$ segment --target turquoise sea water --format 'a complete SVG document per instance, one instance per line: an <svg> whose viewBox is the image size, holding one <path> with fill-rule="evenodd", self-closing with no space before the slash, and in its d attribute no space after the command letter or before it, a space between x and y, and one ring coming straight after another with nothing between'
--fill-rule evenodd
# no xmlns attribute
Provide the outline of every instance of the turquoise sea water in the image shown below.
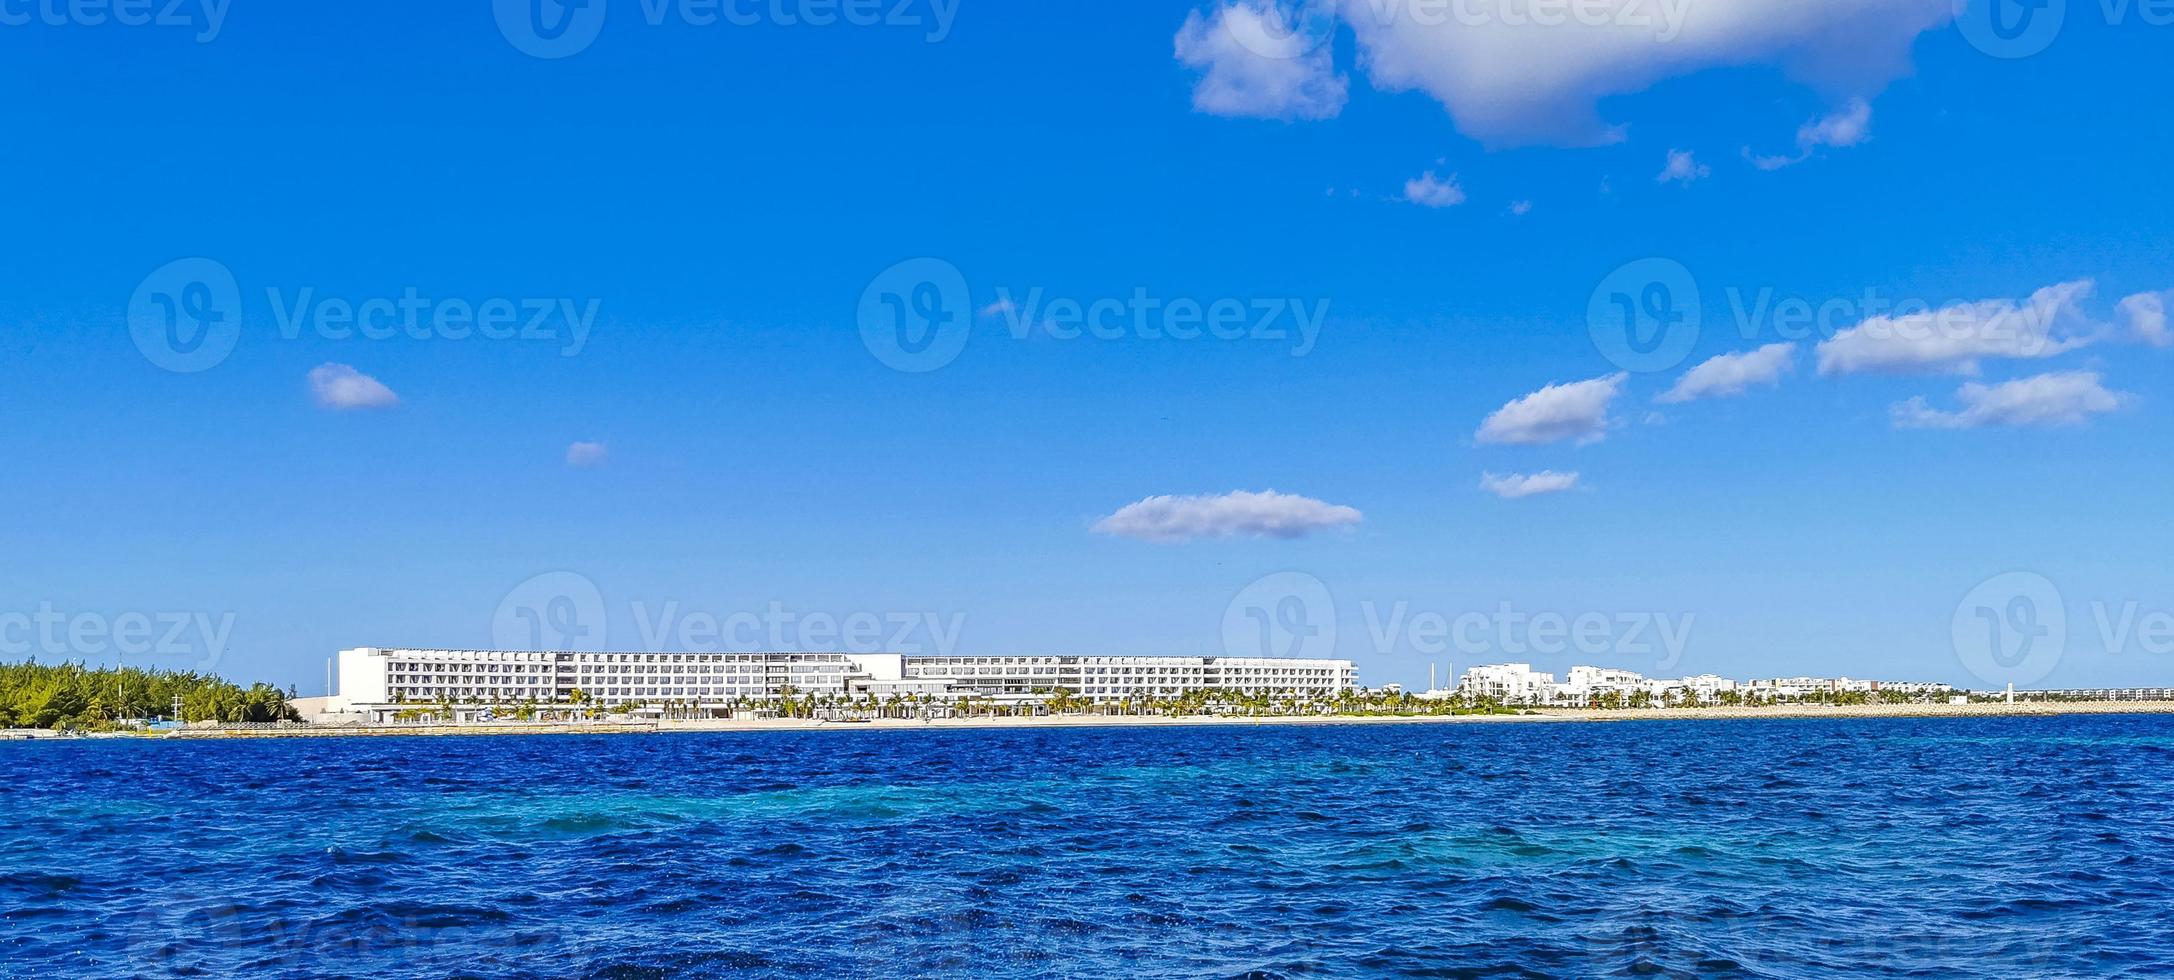
<svg viewBox="0 0 2174 980"><path fill-rule="evenodd" d="M860 731L632 736L0 743L0 976L284 975L649 977L683 975L1478 976L2162 976L2174 974L2174 717L1675 722L985 731Z"/></svg>

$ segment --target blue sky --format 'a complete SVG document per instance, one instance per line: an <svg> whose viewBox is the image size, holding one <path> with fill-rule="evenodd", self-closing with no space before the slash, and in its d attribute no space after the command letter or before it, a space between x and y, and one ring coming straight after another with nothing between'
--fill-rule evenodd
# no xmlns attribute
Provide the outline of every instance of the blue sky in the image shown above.
<svg viewBox="0 0 2174 980"><path fill-rule="evenodd" d="M1354 657L1366 682L1424 683L1428 663L1605 663L1661 674L1829 674L2044 686L2174 683L2174 642L2143 628L2174 613L2166 395L2174 358L2125 298L2174 290L2167 27L2136 10L2073 2L2043 51L1996 58L1920 0L1792 23L1747 0L1686 8L1695 29L1670 42L1518 37L1316 11L1294 39L1243 33L1261 6L1026 4L904 7L907 24L810 26L758 7L757 24L697 26L614 0L593 39L564 58L531 57L482 4L257 5L242 0L194 27L97 22L13 4L0 59L20 97L0 112L11 260L0 268L0 403L8 449L0 635L12 654L111 661L124 615L226 622L140 659L320 688L323 657L346 645L493 646L546 573L573 572L597 592L571 597L592 645L702 647L684 617L761 614L820 640L822 617L956 624L944 647L967 653L1247 653L1254 608L1293 631L1268 648ZM1731 311L1759 296L1845 304L1833 332L1859 327L1886 301L1991 310L2086 280L2021 356L1994 337L1973 357L1865 340L1874 368L1808 337L1734 393L1656 404L1689 369L1788 339ZM1316 340L1055 337L1023 318L1022 300L1127 298L1327 309ZM594 306L578 352L560 315L552 339L348 338L314 320L282 330L295 299L393 300ZM1619 267L1656 257L1684 270L1702 301L1696 341L1664 370L1626 372L1597 345L1588 307ZM923 256L958 270L965 346L934 371L895 371L870 349L861 304ZM233 350L197 371L165 370L129 326L208 267L233 277ZM1974 665L1966 637L1981 605L2034 634L2065 613L2060 657L2031 668ZM1521 654L1503 611L1610 623L1592 646ZM1489 416L1552 385L1601 382L1601 405L1526 402L1541 424L1481 434ZM1507 499L1481 487L1495 477L1578 474L1570 489ZM1448 644L1407 628L1422 614L1489 623ZM1684 626L1678 649L1653 651L1625 634L1640 620ZM43 610L89 632L51 642L22 622Z"/></svg>

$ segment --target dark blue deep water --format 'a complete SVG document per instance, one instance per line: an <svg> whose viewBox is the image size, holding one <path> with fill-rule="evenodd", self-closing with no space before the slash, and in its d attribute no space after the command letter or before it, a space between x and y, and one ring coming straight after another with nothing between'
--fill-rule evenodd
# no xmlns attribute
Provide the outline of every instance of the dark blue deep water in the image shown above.
<svg viewBox="0 0 2174 980"><path fill-rule="evenodd" d="M873 731L577 737L0 743L0 975L155 975L586 976L755 975L2144 976L2174 975L2174 717L2052 719L1665 722L1024 731Z"/></svg>

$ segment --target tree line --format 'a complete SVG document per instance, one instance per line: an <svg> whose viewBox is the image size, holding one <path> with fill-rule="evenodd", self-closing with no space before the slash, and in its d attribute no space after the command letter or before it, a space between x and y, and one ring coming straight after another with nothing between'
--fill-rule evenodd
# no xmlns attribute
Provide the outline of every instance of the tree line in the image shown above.
<svg viewBox="0 0 2174 980"><path fill-rule="evenodd" d="M94 668L75 663L48 665L32 662L0 665L0 728L108 728L134 721L173 717L176 696L180 697L180 721L257 722L299 720L285 692L262 682L245 687L209 674L126 668Z"/></svg>

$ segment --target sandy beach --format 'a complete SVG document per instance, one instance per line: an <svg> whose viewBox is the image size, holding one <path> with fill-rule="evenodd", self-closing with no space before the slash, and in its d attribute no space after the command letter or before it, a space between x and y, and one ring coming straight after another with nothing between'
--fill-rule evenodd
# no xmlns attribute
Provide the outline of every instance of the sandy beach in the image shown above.
<svg viewBox="0 0 2174 980"><path fill-rule="evenodd" d="M1533 709L1528 713L1406 716L1346 715L1293 717L1137 716L1064 715L1017 718L964 718L921 720L879 719L863 722L828 722L793 720L739 721L660 721L659 731L709 731L1129 727L1145 726L1379 724L1395 725L1572 722L1628 722L1692 720L1829 719L2029 717L2088 714L2143 714L2174 713L2174 702L2046 703L2007 704L1834 706L1805 705L1617 710L1583 709Z"/></svg>
<svg viewBox="0 0 2174 980"><path fill-rule="evenodd" d="M663 732L872 731L975 729L1313 725L1395 725L1811 719L1963 718L2174 713L2174 701L2144 702L2045 702L1839 706L1811 705L1642 709L1531 709L1528 713L1407 716L1351 715L1288 717L1255 717L1100 715L918 719L878 719L851 722L791 719L554 723L515 723L468 725L351 726L301 726L247 729L191 729L140 735L116 735L104 737L207 738L644 734ZM60 737L53 733L40 732L39 737Z"/></svg>

